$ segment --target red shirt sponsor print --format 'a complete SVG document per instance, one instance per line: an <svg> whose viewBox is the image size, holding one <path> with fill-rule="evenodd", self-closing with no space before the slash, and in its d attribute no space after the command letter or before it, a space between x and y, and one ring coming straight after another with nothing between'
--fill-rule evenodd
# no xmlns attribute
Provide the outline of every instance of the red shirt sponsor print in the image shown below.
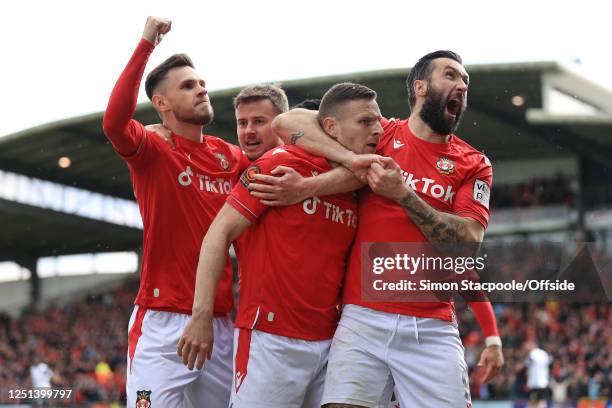
<svg viewBox="0 0 612 408"><path fill-rule="evenodd" d="M489 198L492 181L492 167L486 156L453 134L447 143L431 143L418 138L410 131L407 120L392 120L383 120L384 135L379 144L378 153L393 158L401 168L404 183L411 188L425 201L435 209L474 219L487 228L489 213ZM360 216L355 243L351 252L349 259L343 302L360 305L387 312L443 319L451 322L454 311L452 302L363 302L361 298L361 243L370 242L427 242L426 238L398 204L376 194L367 188L360 191L359 211Z"/></svg>
<svg viewBox="0 0 612 408"><path fill-rule="evenodd" d="M312 155L294 146L282 146L266 153L242 174L241 179L226 201L254 223L238 241L238 260L241 277L240 296L236 327L259 330L288 337L309 340L331 339L337 325L341 286L344 275L346 255L355 233L357 224L357 206L353 194L341 194L330 196L310 198L301 203L285 207L266 207L250 195L249 186L254 173L269 174L271 170L280 165L292 167L303 176L311 176L330 170L329 163L324 159Z"/></svg>

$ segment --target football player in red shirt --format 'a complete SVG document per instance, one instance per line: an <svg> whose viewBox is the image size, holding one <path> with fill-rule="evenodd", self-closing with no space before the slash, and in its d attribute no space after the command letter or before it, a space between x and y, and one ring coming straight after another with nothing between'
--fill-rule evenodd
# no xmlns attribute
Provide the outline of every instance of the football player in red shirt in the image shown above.
<svg viewBox="0 0 612 408"><path fill-rule="evenodd" d="M361 243L389 242L428 243L435 245L477 243L482 241L489 214L488 204L492 177L491 165L484 155L457 137L454 132L467 105L468 75L458 55L448 51L439 51L423 56L411 71L408 81L411 114L408 120L382 119L384 133L377 151L386 158L360 157L325 138L311 112L297 110L278 117L273 125L286 141L343 164L353 170L370 166L363 178L371 187L361 192L359 204L360 218L356 239L349 260L343 296L344 309L330 354L328 375L323 402L332 407L377 407L395 382L402 406L466 407L471 404L465 363L452 302L400 302L364 301L361 297ZM492 378L503 364L500 341L490 302L470 302L486 336L486 345L480 363L486 366L485 380ZM357 187L351 175L329 189L308 178L310 190L322 195ZM254 195L270 201L269 187ZM275 183L268 177L257 177L269 183Z"/></svg>
<svg viewBox="0 0 612 408"><path fill-rule="evenodd" d="M112 92L103 121L104 131L117 153L127 164L144 225L141 281L129 327L127 390L127 406L136 406L137 402L167 407L181 406L186 397L194 406L227 407L230 395L232 364L233 325L228 315L233 305L231 264L227 252L221 256L222 279L216 294L212 294L214 325L218 340L212 353L212 359L204 371L189 371L175 352L181 331L191 314L200 241L237 181L243 156L240 149L218 138L202 134L203 127L212 120L213 112L204 81L195 70L190 59L185 54L174 55L152 70L144 84L147 94L166 127L172 132L170 136L175 148L133 119L141 79L149 56L162 37L170 31L172 21L149 16L141 39Z"/></svg>
<svg viewBox="0 0 612 408"><path fill-rule="evenodd" d="M331 167L327 160L312 155L294 146L280 146L266 153L246 170L202 242L192 317L186 327L179 346L191 366L202 367L213 345L212 304L211 297L222 273L222 255L232 241L241 236L239 259L241 274L240 298L236 325L234 386L231 391L233 407L259 406L274 407L320 407L328 351L337 323L345 256L354 236L357 223L356 204L352 194L338 194L322 198L314 197L292 206L268 208L251 195L249 187L255 174L267 174L279 165L290 167L305 177L330 171ZM375 91L360 85L344 83L332 87L323 98L318 117L327 134L356 153L374 152L382 131Z"/></svg>

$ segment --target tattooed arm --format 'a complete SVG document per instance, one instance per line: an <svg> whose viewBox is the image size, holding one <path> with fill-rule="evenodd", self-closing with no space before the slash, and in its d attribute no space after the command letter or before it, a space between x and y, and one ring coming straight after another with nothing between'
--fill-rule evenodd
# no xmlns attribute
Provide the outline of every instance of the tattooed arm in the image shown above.
<svg viewBox="0 0 612 408"><path fill-rule="evenodd" d="M416 192L404 184L401 175L399 166L390 158L382 158L382 164L373 163L367 174L367 181L373 191L398 203L426 237L430 243L437 246L448 244L477 243L482 242L484 235L484 228L479 222L471 218L462 217L437 210L432 207L418 196Z"/></svg>

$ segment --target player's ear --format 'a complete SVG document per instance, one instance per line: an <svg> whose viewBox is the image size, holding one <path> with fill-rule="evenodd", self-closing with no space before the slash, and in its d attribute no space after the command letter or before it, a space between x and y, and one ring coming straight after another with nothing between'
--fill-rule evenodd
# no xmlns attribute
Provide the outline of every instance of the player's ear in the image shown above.
<svg viewBox="0 0 612 408"><path fill-rule="evenodd" d="M421 79L417 79L413 84L413 90L415 95L423 97L427 95L427 81L425 81Z"/></svg>
<svg viewBox="0 0 612 408"><path fill-rule="evenodd" d="M427 81L423 80L415 80L413 84L413 88L414 94L418 96L425 97L427 94Z"/></svg>
<svg viewBox="0 0 612 408"><path fill-rule="evenodd" d="M170 110L170 108L166 99L163 95L158 94L154 94L152 98L152 103L155 108L158 112L165 112L169 110Z"/></svg>
<svg viewBox="0 0 612 408"><path fill-rule="evenodd" d="M336 118L327 116L323 120L323 130L334 139L337 139L338 128L338 124L336 120Z"/></svg>

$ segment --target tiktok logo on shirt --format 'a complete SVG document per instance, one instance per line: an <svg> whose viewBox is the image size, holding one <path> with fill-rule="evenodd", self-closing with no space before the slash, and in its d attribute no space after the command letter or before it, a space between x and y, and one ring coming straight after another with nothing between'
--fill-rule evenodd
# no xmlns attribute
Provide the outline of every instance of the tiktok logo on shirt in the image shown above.
<svg viewBox="0 0 612 408"><path fill-rule="evenodd" d="M185 170L178 175L178 180L179 184L185 187L190 186L194 181L199 190L213 193L229 195L233 187L232 182L224 178L218 177L214 179L207 175L193 172L190 166L186 166Z"/></svg>
<svg viewBox="0 0 612 408"><path fill-rule="evenodd" d="M357 215L352 209L344 209L334 204L322 200L315 196L310 199L306 199L303 203L303 209L306 214L313 215L317 212L318 209L324 208L325 214L324 216L326 220L330 220L331 222L343 224L356 229L357 223Z"/></svg>
<svg viewBox="0 0 612 408"><path fill-rule="evenodd" d="M436 184L434 179L426 178L424 177L420 179L416 178L413 174L402 170L402 175L405 185L414 190L433 197L439 199L443 197L443 201L452 204L456 192L454 192L451 185L443 186L439 184Z"/></svg>

